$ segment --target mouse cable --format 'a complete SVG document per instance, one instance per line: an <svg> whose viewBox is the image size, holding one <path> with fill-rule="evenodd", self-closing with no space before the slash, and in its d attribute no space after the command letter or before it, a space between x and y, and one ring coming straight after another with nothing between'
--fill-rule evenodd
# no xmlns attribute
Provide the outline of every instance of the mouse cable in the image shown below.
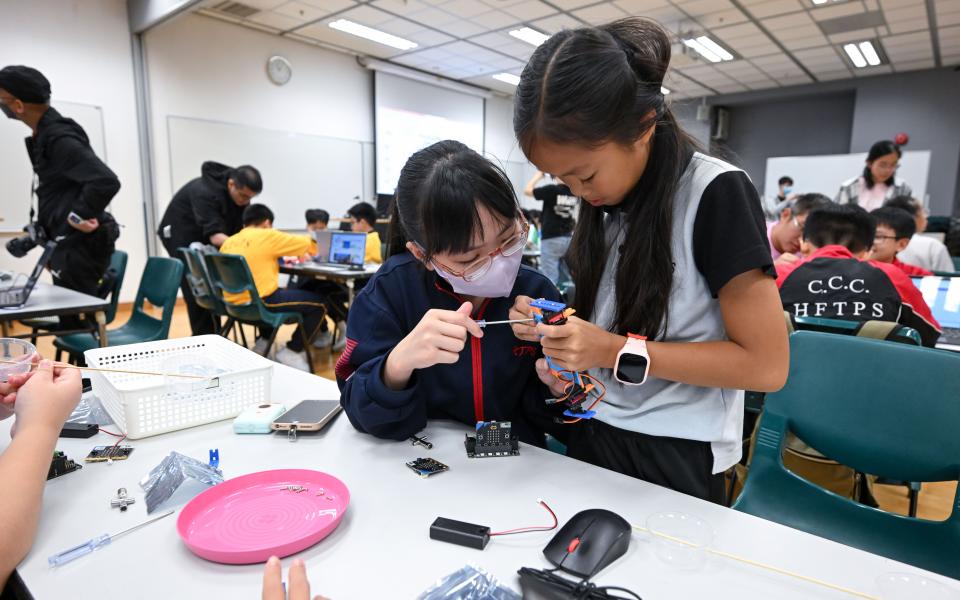
<svg viewBox="0 0 960 600"><path fill-rule="evenodd" d="M558 527L558 518L552 509L548 506L546 502L538 498L537 502L547 510L553 519L552 525L546 526L540 526L526 527L498 532L494 532L489 534L491 537L496 536L511 535L523 533L527 533L545 531L550 531Z"/></svg>
<svg viewBox="0 0 960 600"><path fill-rule="evenodd" d="M548 570L542 570L523 567L518 571L522 583L526 579L530 579L554 591L564 594L564 598L571 600L643 600L638 594L626 588L615 586L599 586L586 579L579 582L563 577L555 573L556 569ZM621 592L629 595L630 597L610 594L611 591Z"/></svg>

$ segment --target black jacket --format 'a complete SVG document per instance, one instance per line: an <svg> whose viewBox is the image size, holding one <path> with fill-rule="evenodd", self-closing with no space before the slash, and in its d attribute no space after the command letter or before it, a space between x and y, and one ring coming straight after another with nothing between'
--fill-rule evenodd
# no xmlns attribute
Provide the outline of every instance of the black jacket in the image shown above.
<svg viewBox="0 0 960 600"><path fill-rule="evenodd" d="M201 176L190 181L177 191L167 208L159 226L158 233L165 247L174 249L187 246L194 242L209 243L209 237L219 232L229 236L238 232L243 228L242 215L245 207L237 205L231 198L228 191L227 183L232 167L211 161L203 162ZM169 236L164 230L169 226Z"/></svg>
<svg viewBox="0 0 960 600"><path fill-rule="evenodd" d="M99 245L111 244L119 233L114 220L105 210L120 188L120 183L116 175L96 156L82 127L73 120L62 116L51 106L39 121L36 135L26 138L26 147L39 182L36 191L38 202L37 220L51 237L67 236L70 242L88 240ZM97 218L102 226L90 234L84 234L70 227L67 218L72 211L84 219Z"/></svg>

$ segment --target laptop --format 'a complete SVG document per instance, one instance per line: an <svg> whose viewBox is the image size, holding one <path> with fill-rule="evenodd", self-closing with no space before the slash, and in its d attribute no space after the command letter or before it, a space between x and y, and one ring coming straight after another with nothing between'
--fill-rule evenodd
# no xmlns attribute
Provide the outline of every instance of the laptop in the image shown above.
<svg viewBox="0 0 960 600"><path fill-rule="evenodd" d="M327 263L331 265L343 267L352 270L363 270L366 247L367 234L360 232L347 232L333 231L331 241Z"/></svg>
<svg viewBox="0 0 960 600"><path fill-rule="evenodd" d="M934 317L942 327L943 331L938 341L938 346L942 345L953 346L960 351L960 277L925 276L927 277L912 277L913 282L920 290Z"/></svg>
<svg viewBox="0 0 960 600"><path fill-rule="evenodd" d="M56 246L56 242L50 241L44 246L44 250L32 272L23 287L13 287L0 291L0 308L17 308L23 306L27 301L49 260Z"/></svg>
<svg viewBox="0 0 960 600"><path fill-rule="evenodd" d="M313 237L316 242L318 250L317 254L313 258L314 262L322 264L323 263L327 263L329 255L333 232L328 229L313 232Z"/></svg>

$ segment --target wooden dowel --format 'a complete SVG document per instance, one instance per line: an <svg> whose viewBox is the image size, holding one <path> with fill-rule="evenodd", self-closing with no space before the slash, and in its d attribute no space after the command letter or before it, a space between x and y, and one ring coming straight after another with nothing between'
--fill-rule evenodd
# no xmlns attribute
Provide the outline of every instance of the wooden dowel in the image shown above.
<svg viewBox="0 0 960 600"><path fill-rule="evenodd" d="M71 368L83 371L91 371L113 373L133 374L194 379L210 379L213 377L195 375L133 370L83 367L54 361L52 366L63 368ZM0 360L0 364L22 364L20 361ZM31 369L36 368L37 365L30 363Z"/></svg>

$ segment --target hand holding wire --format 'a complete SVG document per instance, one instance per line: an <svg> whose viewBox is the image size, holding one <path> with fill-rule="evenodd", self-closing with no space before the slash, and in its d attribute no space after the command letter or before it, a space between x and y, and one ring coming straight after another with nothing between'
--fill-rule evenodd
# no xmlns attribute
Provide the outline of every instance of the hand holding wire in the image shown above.
<svg viewBox="0 0 960 600"><path fill-rule="evenodd" d="M530 304L532 300L529 296L518 295L515 300L513 307L509 310L508 319L512 320L529 319L533 317ZM514 335L519 339L531 342L540 342L540 336L531 322L525 322L523 323L515 323L511 325Z"/></svg>
<svg viewBox="0 0 960 600"><path fill-rule="evenodd" d="M617 353L624 343L624 338L577 317L571 316L564 325L553 325L539 324L536 328L536 333L542 337L541 342L544 354L550 357L557 366L569 371L583 371L594 368L613 368Z"/></svg>

